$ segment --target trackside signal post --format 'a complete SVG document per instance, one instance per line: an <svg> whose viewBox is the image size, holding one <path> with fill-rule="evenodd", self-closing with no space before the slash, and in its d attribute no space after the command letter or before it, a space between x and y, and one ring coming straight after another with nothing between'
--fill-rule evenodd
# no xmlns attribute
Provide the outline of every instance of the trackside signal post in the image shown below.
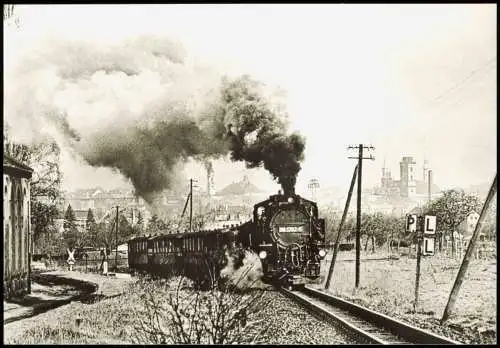
<svg viewBox="0 0 500 348"><path fill-rule="evenodd" d="M434 239L436 228L436 217L429 215L424 216L413 214L408 214L406 220L406 231L410 233L417 233L417 257L416 270L415 293L414 311L416 312L418 307L420 273L421 255L434 255ZM422 242L425 249L422 252Z"/></svg>

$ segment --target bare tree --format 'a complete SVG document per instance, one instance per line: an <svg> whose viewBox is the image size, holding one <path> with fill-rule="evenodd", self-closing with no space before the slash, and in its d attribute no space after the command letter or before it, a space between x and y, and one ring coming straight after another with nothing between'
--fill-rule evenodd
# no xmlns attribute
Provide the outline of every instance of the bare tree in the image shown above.
<svg viewBox="0 0 500 348"><path fill-rule="evenodd" d="M151 282L143 281L139 284L142 307L137 314L138 322L135 328L134 343L149 344L218 344L255 343L261 334L267 330L270 324L260 322L258 316L259 311L266 306L265 292L261 289L252 287L253 284L244 282L245 277L252 271L250 267L244 271L236 282L220 277L213 277L213 272L209 272L212 283L210 290L203 291L192 282L191 287L186 286L186 278L180 277L177 282L165 282L159 281Z"/></svg>

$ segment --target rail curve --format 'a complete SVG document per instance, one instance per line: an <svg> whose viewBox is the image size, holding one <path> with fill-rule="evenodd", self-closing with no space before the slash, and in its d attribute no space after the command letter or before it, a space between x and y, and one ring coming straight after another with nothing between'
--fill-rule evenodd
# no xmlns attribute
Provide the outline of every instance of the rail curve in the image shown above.
<svg viewBox="0 0 500 348"><path fill-rule="evenodd" d="M306 307L312 312L328 320L337 322L346 329L352 332L358 337L361 342L377 344L460 344L460 343L450 339L416 327L385 315L313 288L308 285L298 290L292 291L285 289L279 289L282 293Z"/></svg>

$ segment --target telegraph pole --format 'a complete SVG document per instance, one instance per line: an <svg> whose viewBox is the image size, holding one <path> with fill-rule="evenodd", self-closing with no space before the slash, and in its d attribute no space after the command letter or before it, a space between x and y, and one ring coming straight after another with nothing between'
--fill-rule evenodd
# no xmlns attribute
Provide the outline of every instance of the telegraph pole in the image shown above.
<svg viewBox="0 0 500 348"><path fill-rule="evenodd" d="M116 240L115 259L115 272L117 272L118 268L118 231L119 211L119 207L117 204L116 209L116 229L115 236Z"/></svg>
<svg viewBox="0 0 500 348"><path fill-rule="evenodd" d="M363 157L363 149L374 150L374 146L364 146L362 143L357 146L349 146L348 149L358 149L358 157L347 157L350 159L358 159L358 172L357 195L357 213L356 236L356 263L355 286L356 288L359 287L360 269L360 255L361 243L360 238L361 216L361 206L362 184L362 163L363 159L369 159L374 160L375 158L371 155L368 157Z"/></svg>
<svg viewBox="0 0 500 348"><path fill-rule="evenodd" d="M190 191L189 195L190 205L190 211L189 228L189 232L192 232L192 225L193 207L193 182L197 182L197 180L191 179L190 180Z"/></svg>
<svg viewBox="0 0 500 348"><path fill-rule="evenodd" d="M335 243L331 262L327 279L325 286L325 289L328 290L330 286L330 282L332 277L337 254L340 242L342 229L347 215L354 186L356 180L357 170L357 165L354 170L353 176L351 182L344 210L339 227L338 232Z"/></svg>
<svg viewBox="0 0 500 348"><path fill-rule="evenodd" d="M497 176L496 174L485 202L482 209L480 216L476 224L474 232L470 240L460 268L456 278L441 320L441 324L445 322L448 318L452 310L465 275L466 274L469 262L474 250L475 244L476 241L482 228L482 225L494 195L496 194L497 188Z"/></svg>
<svg viewBox="0 0 500 348"><path fill-rule="evenodd" d="M189 231L192 232L192 222L193 198L192 194L193 188L193 179L190 179L190 212L189 227Z"/></svg>

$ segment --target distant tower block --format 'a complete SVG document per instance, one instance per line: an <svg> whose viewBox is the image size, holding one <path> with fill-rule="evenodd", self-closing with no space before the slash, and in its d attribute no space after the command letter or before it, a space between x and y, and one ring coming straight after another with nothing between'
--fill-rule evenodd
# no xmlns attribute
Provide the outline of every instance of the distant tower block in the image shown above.
<svg viewBox="0 0 500 348"><path fill-rule="evenodd" d="M310 189L311 193L311 199L314 201L316 201L316 190L320 187L318 179L314 178L310 180L308 184L308 188Z"/></svg>
<svg viewBox="0 0 500 348"><path fill-rule="evenodd" d="M403 157L400 163L400 192L402 197L414 197L416 194L416 188L415 167L416 163L414 162L413 157Z"/></svg>
<svg viewBox="0 0 500 348"><path fill-rule="evenodd" d="M384 191L387 191L389 188L391 180L392 182L391 174L390 170L386 167L385 159L384 158L384 163L382 169L381 186Z"/></svg>

